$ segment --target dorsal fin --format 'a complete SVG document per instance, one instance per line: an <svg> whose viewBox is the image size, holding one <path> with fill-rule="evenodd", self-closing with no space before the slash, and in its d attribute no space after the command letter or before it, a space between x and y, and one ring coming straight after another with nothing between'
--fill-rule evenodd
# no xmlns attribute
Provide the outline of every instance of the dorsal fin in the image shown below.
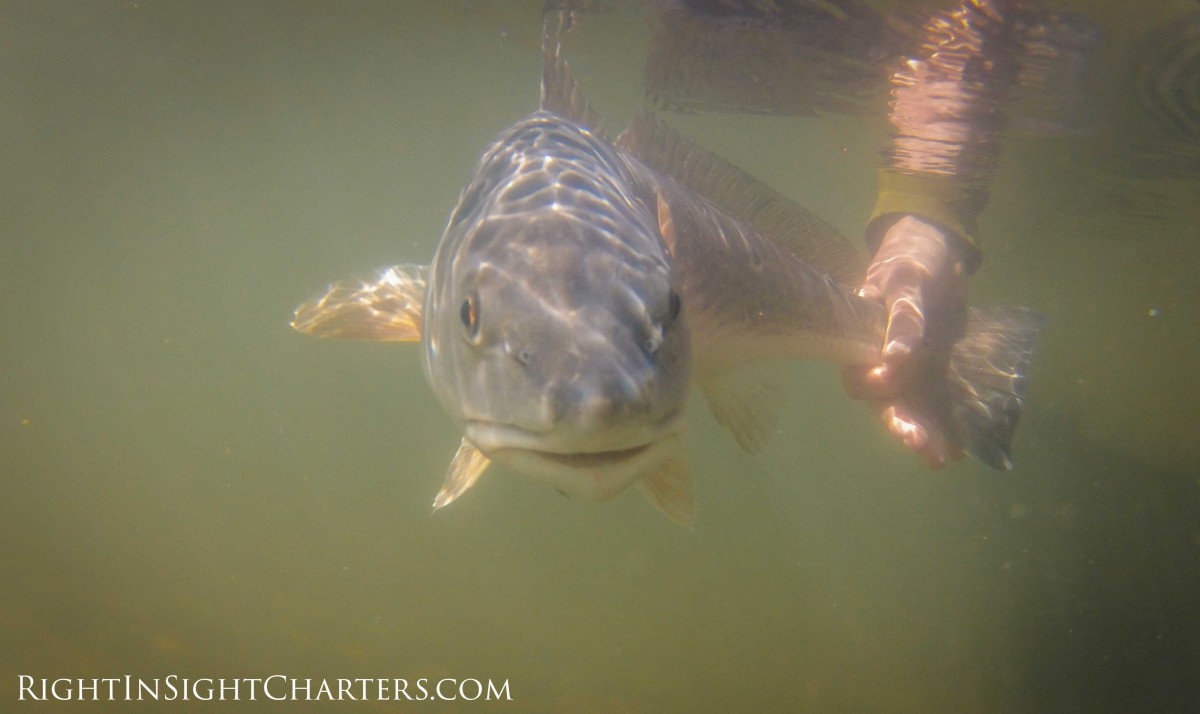
<svg viewBox="0 0 1200 714"><path fill-rule="evenodd" d="M540 108L583 126L599 136L603 136L603 127L599 116L590 106L572 77L562 52L562 37L574 24L574 14L565 0L548 0L544 7L542 17L543 26L542 45L542 78Z"/></svg>
<svg viewBox="0 0 1200 714"><path fill-rule="evenodd" d="M743 170L708 151L665 124L643 109L635 114L628 127L616 140L616 145L649 166L698 193L722 209L748 223L762 234L789 248L794 255L832 276L842 286L852 289L859 287L864 275L864 263L858 252L836 229L801 206L784 197Z"/></svg>

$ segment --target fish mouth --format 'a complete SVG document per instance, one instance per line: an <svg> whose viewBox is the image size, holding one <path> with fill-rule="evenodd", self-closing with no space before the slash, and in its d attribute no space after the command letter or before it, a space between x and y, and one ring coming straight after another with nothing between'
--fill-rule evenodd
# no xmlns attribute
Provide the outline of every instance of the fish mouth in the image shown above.
<svg viewBox="0 0 1200 714"><path fill-rule="evenodd" d="M650 435L631 430L624 433L592 437L581 442L572 438L565 440L552 429L537 430L506 423L477 419L466 421L465 437L492 459L507 454L526 454L566 466L574 466L583 468L613 464L637 458L657 444L679 434L682 413L676 411L649 428Z"/></svg>
<svg viewBox="0 0 1200 714"><path fill-rule="evenodd" d="M636 458L652 447L655 442L651 442L629 448L600 451L558 452L512 447L502 448L496 451L522 453L569 467L582 468L593 468L613 465Z"/></svg>
<svg viewBox="0 0 1200 714"><path fill-rule="evenodd" d="M490 458L533 480L548 484L569 497L590 500L606 500L627 487L679 446L679 434L673 429L655 433L651 439L629 445L613 443L617 448L604 448L610 445L597 442L594 449L568 444L556 444L551 432L536 432L513 426L481 421L469 421L466 427L466 438Z"/></svg>
<svg viewBox="0 0 1200 714"><path fill-rule="evenodd" d="M659 441L662 437L616 448L602 448L569 450L565 448L556 448L551 431L540 432L502 423L474 420L467 422L466 437L489 457L502 459L506 456L521 455L537 458L569 467L585 468L617 464L638 457Z"/></svg>

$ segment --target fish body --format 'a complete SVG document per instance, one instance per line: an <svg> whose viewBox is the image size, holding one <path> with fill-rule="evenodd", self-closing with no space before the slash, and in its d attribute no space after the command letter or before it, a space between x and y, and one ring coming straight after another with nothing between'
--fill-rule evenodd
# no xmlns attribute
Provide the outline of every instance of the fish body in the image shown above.
<svg viewBox="0 0 1200 714"><path fill-rule="evenodd" d="M770 367L782 360L821 359L849 365L877 362L886 325L883 307L854 293L863 264L849 243L819 219L671 130L649 114L639 114L616 142L608 142L568 73L555 32L548 31L543 56L543 97L540 110L509 128L485 151L457 203L430 266L396 265L359 280L339 282L295 310L294 328L314 335L421 342L426 375L443 408L461 424L465 434L434 505L441 508L465 492L494 460L547 483L569 496L603 500L638 482L653 504L677 521L692 521L691 475L680 441L688 395L694 385L744 449L757 453L772 437L782 397ZM907 400L968 452L999 468L1009 467L1008 446L1020 407L1032 341L1042 320L1028 310L972 311L966 332L929 364Z"/></svg>

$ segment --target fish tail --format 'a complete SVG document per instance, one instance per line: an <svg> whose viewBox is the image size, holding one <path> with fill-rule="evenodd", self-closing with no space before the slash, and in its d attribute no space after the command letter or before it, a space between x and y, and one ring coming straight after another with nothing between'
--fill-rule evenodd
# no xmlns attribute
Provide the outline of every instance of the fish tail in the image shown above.
<svg viewBox="0 0 1200 714"><path fill-rule="evenodd" d="M1011 443L1024 402L1035 339L1047 321L1043 315L1029 309L1005 307L1001 308L973 308L968 311L964 336L953 345L944 368L930 373L916 386L918 410L931 417L946 438L980 461L997 470L1012 469Z"/></svg>

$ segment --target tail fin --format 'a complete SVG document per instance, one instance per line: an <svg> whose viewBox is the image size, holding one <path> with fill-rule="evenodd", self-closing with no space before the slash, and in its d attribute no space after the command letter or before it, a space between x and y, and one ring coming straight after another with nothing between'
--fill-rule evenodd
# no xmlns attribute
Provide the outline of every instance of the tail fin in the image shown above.
<svg viewBox="0 0 1200 714"><path fill-rule="evenodd" d="M1034 341L1047 320L1042 314L1023 308L972 308L968 312L965 336L953 346L946 369L919 386L921 407L935 422L947 438L968 453L994 469L1007 470L1012 469L1011 442L1024 401Z"/></svg>

